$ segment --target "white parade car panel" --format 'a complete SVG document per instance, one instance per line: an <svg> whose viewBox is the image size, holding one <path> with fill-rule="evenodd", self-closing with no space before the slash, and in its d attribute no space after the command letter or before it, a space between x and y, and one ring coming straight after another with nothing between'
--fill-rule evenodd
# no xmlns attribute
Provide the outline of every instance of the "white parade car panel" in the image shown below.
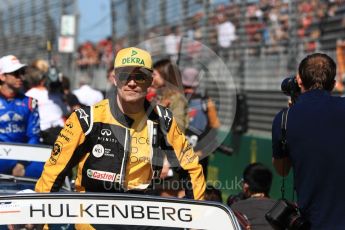
<svg viewBox="0 0 345 230"><path fill-rule="evenodd" d="M43 145L34 145L18 143L10 143L0 142L0 160L10 160L27 161L46 162L49 158L51 154L52 148L51 146ZM22 190L27 189L35 190L34 189L37 179L33 178L21 177L17 177L10 175L0 174L0 194L9 193L15 193ZM67 177L61 191L71 191L71 185Z"/></svg>
<svg viewBox="0 0 345 230"><path fill-rule="evenodd" d="M49 159L51 152L52 148L51 146L43 145L34 145L18 143L10 143L0 142L0 159L9 160L35 161L40 162L45 162Z"/></svg>
<svg viewBox="0 0 345 230"><path fill-rule="evenodd" d="M145 195L96 193L65 193L72 190L69 183L65 183L61 193L33 193L33 189L37 179L0 174L0 230L6 230L25 229L29 230L42 229L63 230L75 229L75 224L90 224L97 229L169 229L185 229L196 230L200 229L235 230L240 229L237 219L229 208L219 203L184 199L165 198ZM50 156L52 147L35 145L0 143L0 159L7 159L45 162ZM30 193L17 193L22 191Z"/></svg>
<svg viewBox="0 0 345 230"><path fill-rule="evenodd" d="M68 224L69 227L75 224L87 224L107 226L107 229L118 229L113 225L122 226L135 227L144 226L148 229L157 229L156 227L162 227L158 229L180 228L183 229L199 229L236 230L240 229L237 221L232 211L220 203L189 200L157 197L142 195L92 193L33 193L31 194L26 194L4 195L0 196L0 227L33 224L37 226L42 226L45 224L52 226L56 225L60 226Z"/></svg>

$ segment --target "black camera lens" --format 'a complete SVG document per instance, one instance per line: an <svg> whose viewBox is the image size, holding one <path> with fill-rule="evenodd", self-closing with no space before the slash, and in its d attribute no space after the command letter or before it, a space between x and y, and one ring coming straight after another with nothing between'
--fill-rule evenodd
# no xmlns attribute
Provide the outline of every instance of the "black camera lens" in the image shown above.
<svg viewBox="0 0 345 230"><path fill-rule="evenodd" d="M300 92L300 88L299 87L295 76L290 76L292 77L288 77L283 80L281 85L281 89L283 93L289 96L291 96L295 94Z"/></svg>
<svg viewBox="0 0 345 230"><path fill-rule="evenodd" d="M299 95L301 91L300 87L299 87L295 76L291 76L284 79L281 84L281 89L283 93L291 97L292 102L294 103Z"/></svg>
<svg viewBox="0 0 345 230"><path fill-rule="evenodd" d="M279 199L275 204L266 214L265 217L268 222L269 222L273 229L277 230L281 230L285 229L290 230L308 230L310 229L310 225L309 221L306 221L300 214L298 207L293 203L284 199Z"/></svg>

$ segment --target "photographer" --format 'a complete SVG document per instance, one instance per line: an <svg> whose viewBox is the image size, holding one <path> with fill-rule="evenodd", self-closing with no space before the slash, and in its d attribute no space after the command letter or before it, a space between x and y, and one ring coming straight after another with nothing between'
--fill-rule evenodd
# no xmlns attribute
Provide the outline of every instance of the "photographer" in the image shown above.
<svg viewBox="0 0 345 230"><path fill-rule="evenodd" d="M345 186L341 181L345 176L345 172L343 168L345 164L344 152L345 148L345 98L330 96L335 83L336 67L335 62L327 55L319 53L315 53L304 58L299 65L296 81L300 89L301 93L293 105L289 108L287 117L286 130L286 134L287 148L284 149L282 143L282 117L283 111L277 114L273 122L272 132L273 164L277 172L282 176L287 175L292 167L294 171L294 183L297 194L297 202L301 212L301 215L311 223L311 229L343 229L345 225L345 201L343 197L343 193Z"/></svg>

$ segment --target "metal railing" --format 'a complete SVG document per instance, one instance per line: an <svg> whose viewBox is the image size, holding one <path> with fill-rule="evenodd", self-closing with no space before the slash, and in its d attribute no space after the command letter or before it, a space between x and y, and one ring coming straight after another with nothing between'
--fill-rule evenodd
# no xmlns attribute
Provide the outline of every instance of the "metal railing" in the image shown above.
<svg viewBox="0 0 345 230"><path fill-rule="evenodd" d="M65 14L75 14L76 10L76 0L7 0L2 0L0 6L0 52L1 56L9 54L12 54L16 56L23 62L29 63L36 58L48 59L47 46L47 41L50 41L53 47L53 59L60 64L64 71L71 71L71 65L73 62L67 60L66 55L60 54L57 52L58 46L58 37L60 34L60 26L61 16Z"/></svg>

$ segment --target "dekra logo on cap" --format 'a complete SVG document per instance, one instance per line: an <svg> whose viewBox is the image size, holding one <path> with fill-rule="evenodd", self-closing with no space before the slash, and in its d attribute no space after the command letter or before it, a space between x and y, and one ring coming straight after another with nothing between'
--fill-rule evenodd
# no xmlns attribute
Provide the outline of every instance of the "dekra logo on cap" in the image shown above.
<svg viewBox="0 0 345 230"><path fill-rule="evenodd" d="M138 64L146 66L145 65L144 60L138 57L132 57L135 56L137 53L138 55L138 52L134 50L132 50L131 57L125 57L122 59L122 63L123 65L126 64Z"/></svg>
<svg viewBox="0 0 345 230"><path fill-rule="evenodd" d="M132 50L132 52L131 56L133 56L137 54L138 52L134 50Z"/></svg>

